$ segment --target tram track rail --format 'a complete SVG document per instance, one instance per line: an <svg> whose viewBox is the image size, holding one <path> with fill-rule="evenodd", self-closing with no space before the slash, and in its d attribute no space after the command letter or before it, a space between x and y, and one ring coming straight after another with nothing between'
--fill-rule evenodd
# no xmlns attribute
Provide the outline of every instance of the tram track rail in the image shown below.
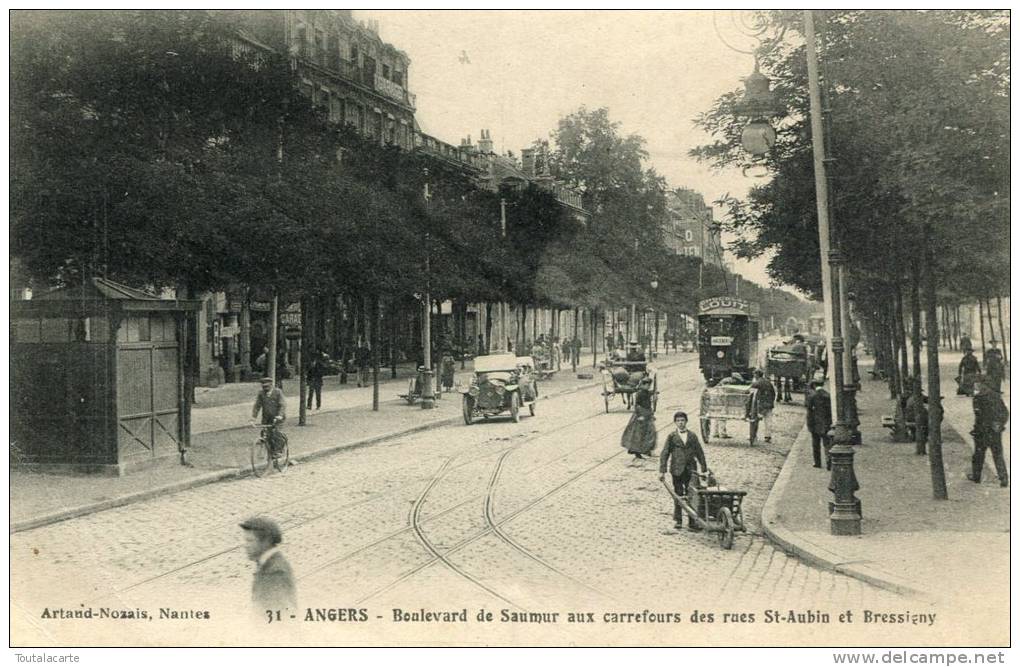
<svg viewBox="0 0 1020 667"><path fill-rule="evenodd" d="M421 541L429 542L426 548L431 557L427 562L405 573L396 580L362 598L359 602L376 596L437 562L441 562L461 576L473 581L473 576L458 571L456 565L449 562L448 556L491 533L526 557L577 583L581 583L543 560L507 536L501 526L530 509L568 484L622 453L618 452L585 469L505 518L497 521L492 513L492 501L491 494L505 458L525 445L553 435L604 414L604 410L597 410L569 422L494 451L483 452L453 466L453 462L466 451L485 446L495 439L490 439L467 447L447 459L440 471L430 478L412 510L414 518L410 525L402 527L310 570L301 576L299 580L305 580L353 557L410 531ZM493 456L500 456L485 496L474 495L435 514L423 518L421 510L428 496L442 478L450 472ZM486 513L486 528L440 553L424 534L422 524L477 501L481 497L485 498L483 508ZM93 602L141 588L240 550L240 545L234 545L93 598ZM319 520L398 493L400 490L391 490L337 506L302 520L284 523L284 527L290 530L305 528ZM289 507L336 490L330 489L275 506L268 511ZM590 446L591 440L582 445L543 462L528 471L559 460ZM617 436L624 430L625 426L600 435L596 440ZM481 587L497 597L520 608L517 604L481 584ZM215 527L188 538L190 540L216 532ZM612 596L584 584L591 590L604 596ZM343 488L353 487L353 483Z"/></svg>

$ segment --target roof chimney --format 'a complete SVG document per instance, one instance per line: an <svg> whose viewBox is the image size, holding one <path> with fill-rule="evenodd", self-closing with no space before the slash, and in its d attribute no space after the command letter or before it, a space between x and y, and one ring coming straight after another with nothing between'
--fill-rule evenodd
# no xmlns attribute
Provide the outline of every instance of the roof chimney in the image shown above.
<svg viewBox="0 0 1020 667"><path fill-rule="evenodd" d="M493 153L493 145L489 131L486 129L482 129L478 147L479 152L486 153Z"/></svg>
<svg viewBox="0 0 1020 667"><path fill-rule="evenodd" d="M532 178L535 176L535 162L536 152L534 148L525 148L521 150L522 164L521 170L527 177Z"/></svg>

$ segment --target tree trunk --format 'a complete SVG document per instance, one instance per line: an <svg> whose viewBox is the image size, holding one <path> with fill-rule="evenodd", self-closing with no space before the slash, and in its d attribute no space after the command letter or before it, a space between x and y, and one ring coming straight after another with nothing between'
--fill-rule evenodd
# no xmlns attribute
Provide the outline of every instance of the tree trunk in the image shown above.
<svg viewBox="0 0 1020 667"><path fill-rule="evenodd" d="M379 411L379 384L380 354L379 297L376 293L370 297L369 330L372 363L373 385L372 410Z"/></svg>
<svg viewBox="0 0 1020 667"><path fill-rule="evenodd" d="M308 389L304 371L308 366L309 341L313 336L309 326L309 311L310 304L308 298L302 297L300 301L301 315L301 337L299 341L299 359L297 371L299 382L299 417L298 426L306 426L307 412L306 404Z"/></svg>
<svg viewBox="0 0 1020 667"><path fill-rule="evenodd" d="M486 302L485 307L485 331L483 343L483 348L479 352L483 351L487 354L491 348L492 320L492 302Z"/></svg>
<svg viewBox="0 0 1020 667"><path fill-rule="evenodd" d="M948 496L942 453L941 424L942 416L937 321L937 310L935 272L933 252L930 246L930 226L925 223L923 237L923 257L924 291L928 332L927 358L928 372L929 418L929 460L932 483L933 497L937 500L947 500Z"/></svg>
<svg viewBox="0 0 1020 667"><path fill-rule="evenodd" d="M1002 345L1001 349L1004 363L1008 365L1008 359L1007 344L1009 339L1005 332L1003 325L1002 309L1001 304L1001 297L996 295L996 300L997 314L1000 332L1002 340Z"/></svg>
<svg viewBox="0 0 1020 667"><path fill-rule="evenodd" d="M985 335L984 320L983 305L982 301L979 296L978 301L979 316L980 338L981 342L982 354L983 356L985 349Z"/></svg>
<svg viewBox="0 0 1020 667"><path fill-rule="evenodd" d="M576 377L578 358L578 354L574 349L574 341L580 341L578 330L579 308L574 307L574 330L570 348L571 350L571 357L572 371Z"/></svg>
<svg viewBox="0 0 1020 667"><path fill-rule="evenodd" d="M911 388L916 405L922 405L921 398L922 393L921 352L920 314L921 310L919 287L920 277L916 264L911 271L911 298L910 302L912 323L911 342L913 361L913 373L915 380ZM926 452L926 434L920 424L915 424L915 453L923 456Z"/></svg>
<svg viewBox="0 0 1020 667"><path fill-rule="evenodd" d="M900 384L898 368L898 353L894 331L894 305L891 303L887 303L884 309L884 333L887 343L887 369L889 382L890 398L894 399L900 397Z"/></svg>
<svg viewBox="0 0 1020 667"><path fill-rule="evenodd" d="M900 375L902 395L905 395L909 389L907 385L908 379L910 375L908 363L908 354L906 342L905 319L902 290L896 284L895 292L896 333L898 345L900 349Z"/></svg>
<svg viewBox="0 0 1020 667"><path fill-rule="evenodd" d="M390 327L389 338L389 359L391 379L397 379L397 369L398 329L399 319L398 300L391 297L388 310Z"/></svg>

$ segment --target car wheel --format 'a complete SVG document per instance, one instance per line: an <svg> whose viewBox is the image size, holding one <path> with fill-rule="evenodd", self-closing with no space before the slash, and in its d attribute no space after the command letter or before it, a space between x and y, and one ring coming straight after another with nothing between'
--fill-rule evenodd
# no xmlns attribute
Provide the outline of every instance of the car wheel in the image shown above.
<svg viewBox="0 0 1020 667"><path fill-rule="evenodd" d="M474 401L470 395L464 395L463 400L463 417L466 425L471 425L473 421Z"/></svg>
<svg viewBox="0 0 1020 667"><path fill-rule="evenodd" d="M519 396L517 392L511 393L510 406L510 412L513 423L520 423L520 409Z"/></svg>

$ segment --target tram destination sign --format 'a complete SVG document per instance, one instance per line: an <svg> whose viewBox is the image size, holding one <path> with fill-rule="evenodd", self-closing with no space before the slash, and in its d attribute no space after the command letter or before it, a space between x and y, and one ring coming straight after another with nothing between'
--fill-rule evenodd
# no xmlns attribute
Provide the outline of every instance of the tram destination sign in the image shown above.
<svg viewBox="0 0 1020 667"><path fill-rule="evenodd" d="M757 315L755 305L746 300L735 297L727 296L717 296L704 299L699 302L699 313L707 313L715 311L729 311L729 314Z"/></svg>

